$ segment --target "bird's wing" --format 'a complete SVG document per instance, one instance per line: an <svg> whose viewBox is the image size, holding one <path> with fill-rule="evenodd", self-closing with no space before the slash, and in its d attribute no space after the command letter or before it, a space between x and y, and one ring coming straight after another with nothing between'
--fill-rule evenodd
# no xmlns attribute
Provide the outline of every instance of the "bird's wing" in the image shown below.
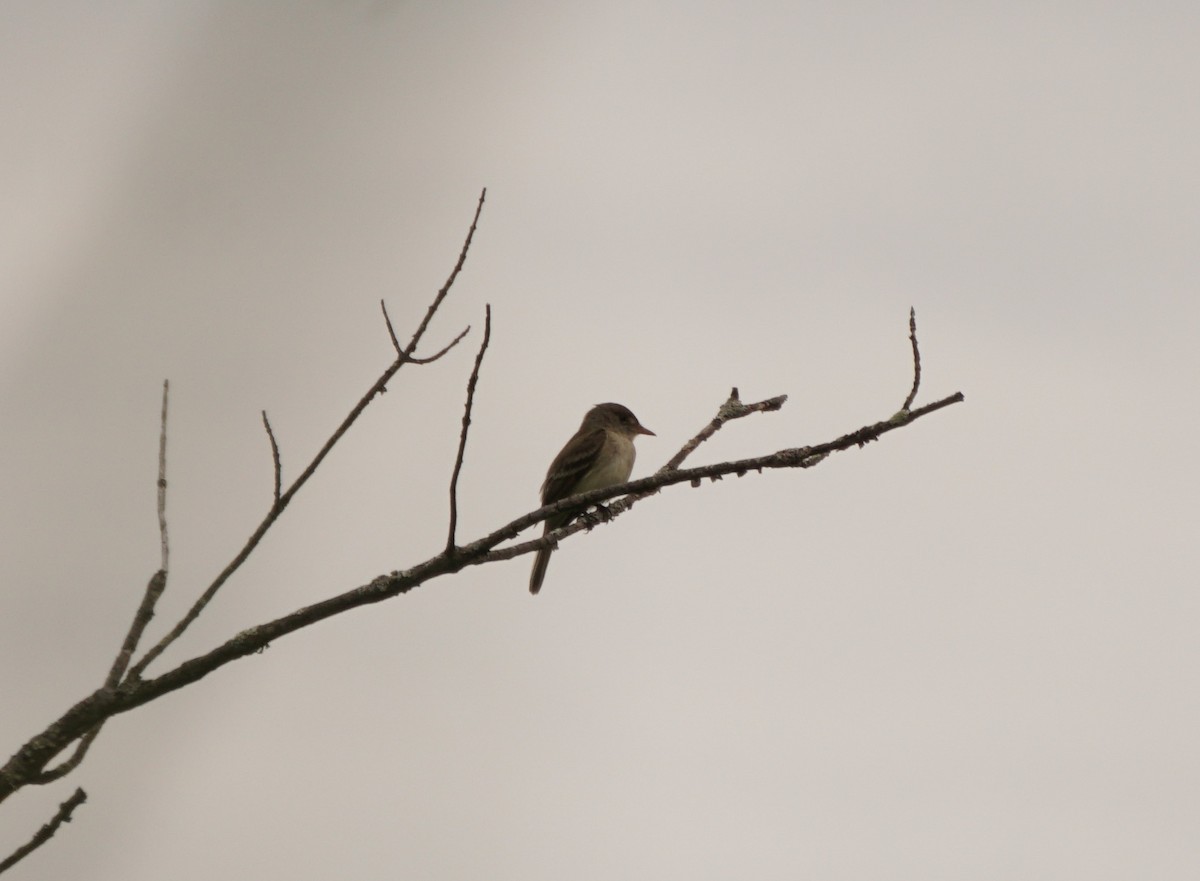
<svg viewBox="0 0 1200 881"><path fill-rule="evenodd" d="M549 504L570 496L582 477L593 467L606 441L606 432L602 427L577 434L571 439L550 465L542 490L542 505Z"/></svg>

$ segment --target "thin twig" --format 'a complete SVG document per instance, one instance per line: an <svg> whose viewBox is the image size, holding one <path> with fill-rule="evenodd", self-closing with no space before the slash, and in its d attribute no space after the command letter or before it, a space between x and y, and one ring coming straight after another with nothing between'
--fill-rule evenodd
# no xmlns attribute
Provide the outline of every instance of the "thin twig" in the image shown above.
<svg viewBox="0 0 1200 881"><path fill-rule="evenodd" d="M160 423L159 468L157 486L157 510L160 533L161 555L161 563L160 568L165 575L169 570L169 546L166 516L166 492L167 488L166 471L167 429L169 380L164 379Z"/></svg>
<svg viewBox="0 0 1200 881"><path fill-rule="evenodd" d="M727 422L757 412L771 412L780 410L787 400L787 395L781 395L751 404L743 404L740 400L738 388L734 386L729 397L719 410L716 416L699 432L692 438L665 464L660 468L660 472L674 470L702 443L711 437Z"/></svg>
<svg viewBox="0 0 1200 881"><path fill-rule="evenodd" d="M157 513L159 526L161 552L160 569L152 575L143 594L141 601L118 654L106 678L105 687L112 688L119 683L127 668L146 628L154 616L154 609L167 584L169 561L169 545L166 512L167 479L166 462L169 382L164 379L160 424L160 435L157 484ZM98 728L92 735L98 734Z"/></svg>
<svg viewBox="0 0 1200 881"><path fill-rule="evenodd" d="M380 302L381 308L385 321L386 327L395 350L398 356L404 357L404 351L399 342L388 313L385 300L381 298Z"/></svg>
<svg viewBox="0 0 1200 881"><path fill-rule="evenodd" d="M54 817L39 830L28 843L18 849L0 863L0 873L6 871L43 844L51 838L62 824L70 821L73 811L88 798L83 788L77 788L74 794L66 801L61 804Z"/></svg>
<svg viewBox="0 0 1200 881"><path fill-rule="evenodd" d="M281 458L279 448L266 412L262 410L262 419L271 447L274 474L273 493L273 507L279 507L281 494Z"/></svg>
<svg viewBox="0 0 1200 881"><path fill-rule="evenodd" d="M910 307L910 318L909 322L910 336L913 358L914 373L912 387L902 406L902 411L908 411L914 401L918 391L921 377L921 363L916 331L915 307Z"/></svg>
<svg viewBox="0 0 1200 881"><path fill-rule="evenodd" d="M146 668L190 626L228 579L244 562L253 551L296 494L309 479L332 449L355 422L372 400L386 389L386 385L404 364L408 362L441 304L444 300L463 266L476 229L486 194L485 188L479 198L473 219L464 243L452 272L431 303L425 316L402 354L383 373L354 407L302 472L282 495L242 548L173 628L132 667L131 676L140 677Z"/></svg>
<svg viewBox="0 0 1200 881"><path fill-rule="evenodd" d="M457 521L458 517L457 500L457 486L463 462L468 432L471 421L471 414L474 394L483 358L490 340L490 323L491 317L490 304L485 305L485 327L482 342L474 363L467 387L467 392L458 449L449 489L450 501L448 537L446 548L448 554L454 554Z"/></svg>
<svg viewBox="0 0 1200 881"><path fill-rule="evenodd" d="M423 365L435 362L458 344L470 332L471 326L469 325L454 338L445 346L430 356L422 358L412 357L408 357L409 362L419 365Z"/></svg>

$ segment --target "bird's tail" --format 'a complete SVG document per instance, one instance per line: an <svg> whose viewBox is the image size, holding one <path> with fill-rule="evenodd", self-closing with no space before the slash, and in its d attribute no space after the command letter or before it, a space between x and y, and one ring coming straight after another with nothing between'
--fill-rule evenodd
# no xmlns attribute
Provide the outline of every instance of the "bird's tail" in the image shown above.
<svg viewBox="0 0 1200 881"><path fill-rule="evenodd" d="M551 549L543 549L538 552L535 560L530 580L529 589L531 594L538 594L543 582L551 553Z"/></svg>
<svg viewBox="0 0 1200 881"><path fill-rule="evenodd" d="M536 595L539 591L542 585L548 565L549 559L552 552L552 548L546 548L538 551L536 556L531 574L529 586L530 593ZM550 527L547 522L543 534L550 532Z"/></svg>

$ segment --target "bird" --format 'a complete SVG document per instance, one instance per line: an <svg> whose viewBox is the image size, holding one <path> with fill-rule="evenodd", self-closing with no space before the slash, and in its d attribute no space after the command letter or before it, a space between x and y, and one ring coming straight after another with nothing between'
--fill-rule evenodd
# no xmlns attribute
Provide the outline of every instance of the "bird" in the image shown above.
<svg viewBox="0 0 1200 881"><path fill-rule="evenodd" d="M654 435L653 431L645 428L627 407L616 403L603 403L595 406L588 411L575 435L570 439L551 463L541 490L542 506L579 494L628 482L635 460L636 452L633 442L637 435ZM536 595L542 586L552 548L546 547L537 552L528 589ZM546 518L543 535L567 524L582 511L569 510Z"/></svg>

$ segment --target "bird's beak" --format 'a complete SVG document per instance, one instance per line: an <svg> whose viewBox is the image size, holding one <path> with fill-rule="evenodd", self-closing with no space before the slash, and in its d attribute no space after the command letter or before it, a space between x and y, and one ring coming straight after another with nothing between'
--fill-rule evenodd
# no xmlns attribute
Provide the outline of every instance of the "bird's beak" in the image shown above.
<svg viewBox="0 0 1200 881"><path fill-rule="evenodd" d="M654 432L644 427L639 424L636 429L636 433L641 434L652 436L656 436Z"/></svg>

